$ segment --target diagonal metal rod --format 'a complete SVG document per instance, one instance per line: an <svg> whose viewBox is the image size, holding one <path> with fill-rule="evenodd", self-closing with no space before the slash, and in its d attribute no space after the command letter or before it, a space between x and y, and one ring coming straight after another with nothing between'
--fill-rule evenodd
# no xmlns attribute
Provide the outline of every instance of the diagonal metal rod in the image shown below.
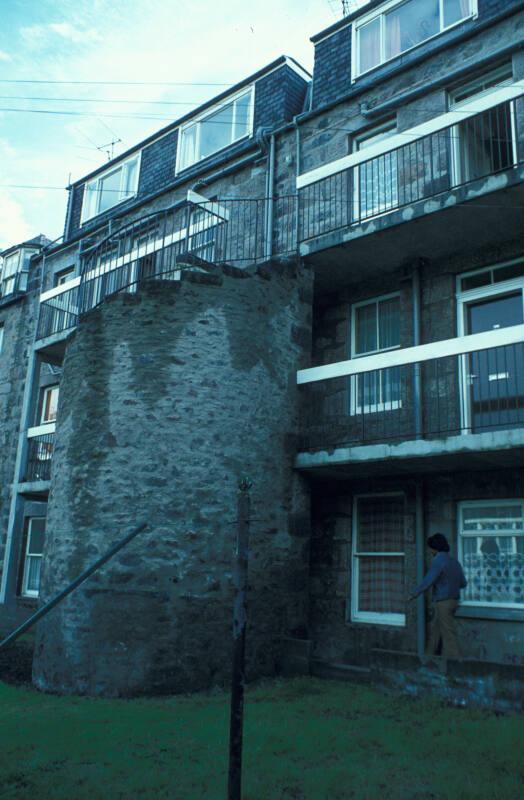
<svg viewBox="0 0 524 800"><path fill-rule="evenodd" d="M37 622L46 615L68 595L73 591L91 575L131 541L140 533L148 527L148 522L142 522L125 537L108 550L106 553L71 582L68 586L49 601L27 620L4 639L0 644L0 650L12 643L33 626Z"/></svg>

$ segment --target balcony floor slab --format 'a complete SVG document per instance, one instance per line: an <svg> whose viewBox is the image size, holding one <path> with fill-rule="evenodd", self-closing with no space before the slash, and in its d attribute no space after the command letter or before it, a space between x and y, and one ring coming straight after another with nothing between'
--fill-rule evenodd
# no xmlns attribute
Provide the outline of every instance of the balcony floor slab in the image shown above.
<svg viewBox="0 0 524 800"><path fill-rule="evenodd" d="M422 257L434 260L454 255L467 254L484 246L493 246L517 239L522 235L522 208L524 204L524 165L468 184L384 214L365 222L336 230L302 242L299 247L300 255L314 268L317 290L332 292L361 276L396 271L399 267Z"/></svg>
<svg viewBox="0 0 524 800"><path fill-rule="evenodd" d="M431 473L446 471L481 470L524 467L524 428L449 436L441 439L404 441L399 443L385 443L336 448L311 452L299 452L296 456L294 468L321 476L338 478L396 474Z"/></svg>

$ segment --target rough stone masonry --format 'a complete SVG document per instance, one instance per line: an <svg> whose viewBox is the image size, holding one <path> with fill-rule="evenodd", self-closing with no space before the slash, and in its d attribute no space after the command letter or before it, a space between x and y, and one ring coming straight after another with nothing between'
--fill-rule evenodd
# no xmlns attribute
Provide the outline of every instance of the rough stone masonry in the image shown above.
<svg viewBox="0 0 524 800"><path fill-rule="evenodd" d="M45 602L144 518L151 526L40 623L33 670L36 686L48 690L118 696L146 692L195 690L225 681L230 673L232 605L232 568L236 535L237 480L246 473L253 479L249 591L248 672L252 676L273 674L278 665L281 637L303 633L307 621L309 516L308 495L293 467L298 420L297 370L308 363L311 335L311 273L295 260L242 271L228 267L210 272L184 271L180 282L150 283L134 294L117 294L82 319L66 350L48 515L48 538L43 567L41 599Z"/></svg>

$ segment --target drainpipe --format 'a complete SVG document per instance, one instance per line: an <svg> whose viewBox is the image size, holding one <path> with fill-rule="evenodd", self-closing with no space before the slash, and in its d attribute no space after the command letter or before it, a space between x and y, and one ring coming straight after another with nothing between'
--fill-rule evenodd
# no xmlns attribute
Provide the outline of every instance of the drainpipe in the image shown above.
<svg viewBox="0 0 524 800"><path fill-rule="evenodd" d="M295 244L298 252L299 246L300 225L299 222L299 194L296 180L300 174L301 168L301 146L300 129L297 117L294 117L295 137L295 161L296 165L295 174L295 202L296 206L295 211Z"/></svg>
<svg viewBox="0 0 524 800"><path fill-rule="evenodd" d="M270 139L267 175L267 192L266 190L267 206L266 231L264 253L266 259L270 259L273 251L273 229L274 207L274 191L275 169L275 152L276 148L275 135L271 134Z"/></svg>
<svg viewBox="0 0 524 800"><path fill-rule="evenodd" d="M415 509L416 565L416 580L417 586L421 582L424 576L424 559L425 543L423 509L423 486L421 481L416 481ZM423 593L416 599L416 629L417 651L419 658L423 657L425 652L426 632L425 607L424 595Z"/></svg>
<svg viewBox="0 0 524 800"><path fill-rule="evenodd" d="M416 346L421 344L421 325L420 302L420 269L421 261L413 267L412 278L412 295L413 317L413 344ZM421 363L417 361L414 365L414 417L415 435L417 439L422 438L422 388Z"/></svg>

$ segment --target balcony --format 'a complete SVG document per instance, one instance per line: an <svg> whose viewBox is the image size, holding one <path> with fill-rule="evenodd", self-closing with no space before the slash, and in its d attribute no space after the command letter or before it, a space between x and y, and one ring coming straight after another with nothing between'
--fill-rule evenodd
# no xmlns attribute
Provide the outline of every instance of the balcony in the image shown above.
<svg viewBox="0 0 524 800"><path fill-rule="evenodd" d="M521 227L520 208L524 201L524 80L475 98L456 109L297 177L300 253L316 267L318 284L334 289L356 269L359 273L385 270L390 263L422 256L442 257L488 243L492 244L517 237ZM351 245L351 261L346 250Z"/></svg>
<svg viewBox="0 0 524 800"><path fill-rule="evenodd" d="M524 461L524 328L522 324L506 328L398 350L304 370L297 374L304 396L303 435L295 466L304 469L361 475L411 471L523 465Z"/></svg>
<svg viewBox="0 0 524 800"><path fill-rule="evenodd" d="M181 268L198 270L226 264L243 267L261 262L278 252L279 257L296 252L296 232L291 220L295 218L296 198L225 200L209 201L193 192L189 192L187 201L143 217L119 228L84 253L81 277L42 294L37 339L41 340L67 332L76 326L79 315L97 306L107 297L117 292L136 292L141 284L150 280L179 280ZM285 219L287 223L271 241L268 231L273 218Z"/></svg>
<svg viewBox="0 0 524 800"><path fill-rule="evenodd" d="M25 481L31 483L50 480L51 466L53 453L55 433L55 423L50 423L28 429L28 444L26 468L24 476Z"/></svg>

